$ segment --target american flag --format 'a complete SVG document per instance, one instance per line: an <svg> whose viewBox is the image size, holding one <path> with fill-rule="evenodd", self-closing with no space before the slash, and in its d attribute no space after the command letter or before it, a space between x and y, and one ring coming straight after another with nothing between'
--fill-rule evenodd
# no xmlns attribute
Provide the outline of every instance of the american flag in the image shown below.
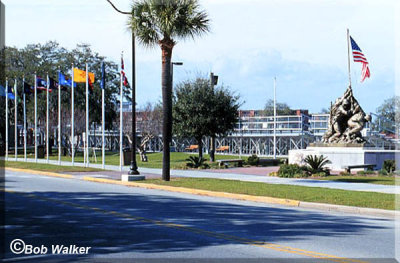
<svg viewBox="0 0 400 263"><path fill-rule="evenodd" d="M351 36L350 35L350 39L352 48L354 62L358 62L362 63L362 67L361 82L362 82L368 77L369 79L370 75L370 71L368 66L368 62L361 49L360 48Z"/></svg>

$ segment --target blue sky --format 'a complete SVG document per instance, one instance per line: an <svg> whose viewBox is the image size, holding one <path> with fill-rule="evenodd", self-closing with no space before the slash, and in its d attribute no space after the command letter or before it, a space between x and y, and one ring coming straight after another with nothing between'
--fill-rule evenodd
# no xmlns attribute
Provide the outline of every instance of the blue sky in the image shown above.
<svg viewBox="0 0 400 263"><path fill-rule="evenodd" d="M351 71L354 93L366 112L373 112L386 99L394 95L395 89L395 57L399 57L395 47L399 45L399 33L395 34L395 13L398 9L397 0L376 1L372 0L323 0L200 0L201 5L209 14L211 21L211 32L195 41L191 40L179 40L173 54L173 60L185 62L183 66L174 68L174 83L200 75L207 76L211 70L219 76L220 82L242 96L243 109L262 109L267 100L273 98L273 77L277 77L277 101L288 103L293 108L305 108L313 112L329 107L330 103L343 93L348 85L346 28L350 28L350 33L362 49L370 64L371 78L362 83L359 82L361 69L360 63L351 63ZM131 65L130 34L126 27L127 16L116 13L105 0L1 0L6 6L6 45L23 47L27 44L55 40L67 48L74 48L77 43L90 43L95 51L118 62L122 50L125 55L126 72L129 78ZM161 53L158 47L148 49L138 46L137 51L137 101L139 105L161 100ZM129 11L131 0L112 0L121 9Z"/></svg>

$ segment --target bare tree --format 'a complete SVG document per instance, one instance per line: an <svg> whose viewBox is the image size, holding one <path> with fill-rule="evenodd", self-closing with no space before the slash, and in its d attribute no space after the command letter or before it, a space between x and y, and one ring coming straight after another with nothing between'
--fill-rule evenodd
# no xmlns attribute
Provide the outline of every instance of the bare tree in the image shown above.
<svg viewBox="0 0 400 263"><path fill-rule="evenodd" d="M136 146L139 152L142 161L147 163L147 158L146 151L148 142L155 137L158 137L162 132L162 106L159 104L153 104L149 102L137 113L137 128L141 136L141 140L140 145ZM123 126L124 132L128 139L130 144L132 144L131 121L125 120Z"/></svg>

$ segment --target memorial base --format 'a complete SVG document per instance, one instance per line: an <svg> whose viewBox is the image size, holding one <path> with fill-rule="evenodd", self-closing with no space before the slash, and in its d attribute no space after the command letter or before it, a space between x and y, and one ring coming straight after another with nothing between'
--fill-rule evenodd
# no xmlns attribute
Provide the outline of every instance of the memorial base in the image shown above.
<svg viewBox="0 0 400 263"><path fill-rule="evenodd" d="M294 164L305 165L304 160L308 155L322 155L332 162L325 167L327 167L334 171L345 171L344 166L353 165L375 164L375 170L381 170L385 160L395 160L396 154L400 154L400 150L388 150L373 148L362 145L337 145L329 144L325 145L319 144L314 146L310 146L305 149L293 150L289 150L289 163ZM362 168L357 170L363 170Z"/></svg>

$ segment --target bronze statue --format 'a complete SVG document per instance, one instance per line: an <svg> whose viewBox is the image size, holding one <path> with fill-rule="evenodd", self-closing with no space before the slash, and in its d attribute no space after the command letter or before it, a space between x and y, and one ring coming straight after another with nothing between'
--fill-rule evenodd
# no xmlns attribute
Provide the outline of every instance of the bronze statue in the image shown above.
<svg viewBox="0 0 400 263"><path fill-rule="evenodd" d="M366 141L362 138L361 131L364 127L365 123L371 121L371 115L366 115L357 101L354 97L352 91L351 87L350 85L342 97L336 100L335 104L331 107L328 130L324 135L322 141L325 143L356 143L358 144L363 143Z"/></svg>

